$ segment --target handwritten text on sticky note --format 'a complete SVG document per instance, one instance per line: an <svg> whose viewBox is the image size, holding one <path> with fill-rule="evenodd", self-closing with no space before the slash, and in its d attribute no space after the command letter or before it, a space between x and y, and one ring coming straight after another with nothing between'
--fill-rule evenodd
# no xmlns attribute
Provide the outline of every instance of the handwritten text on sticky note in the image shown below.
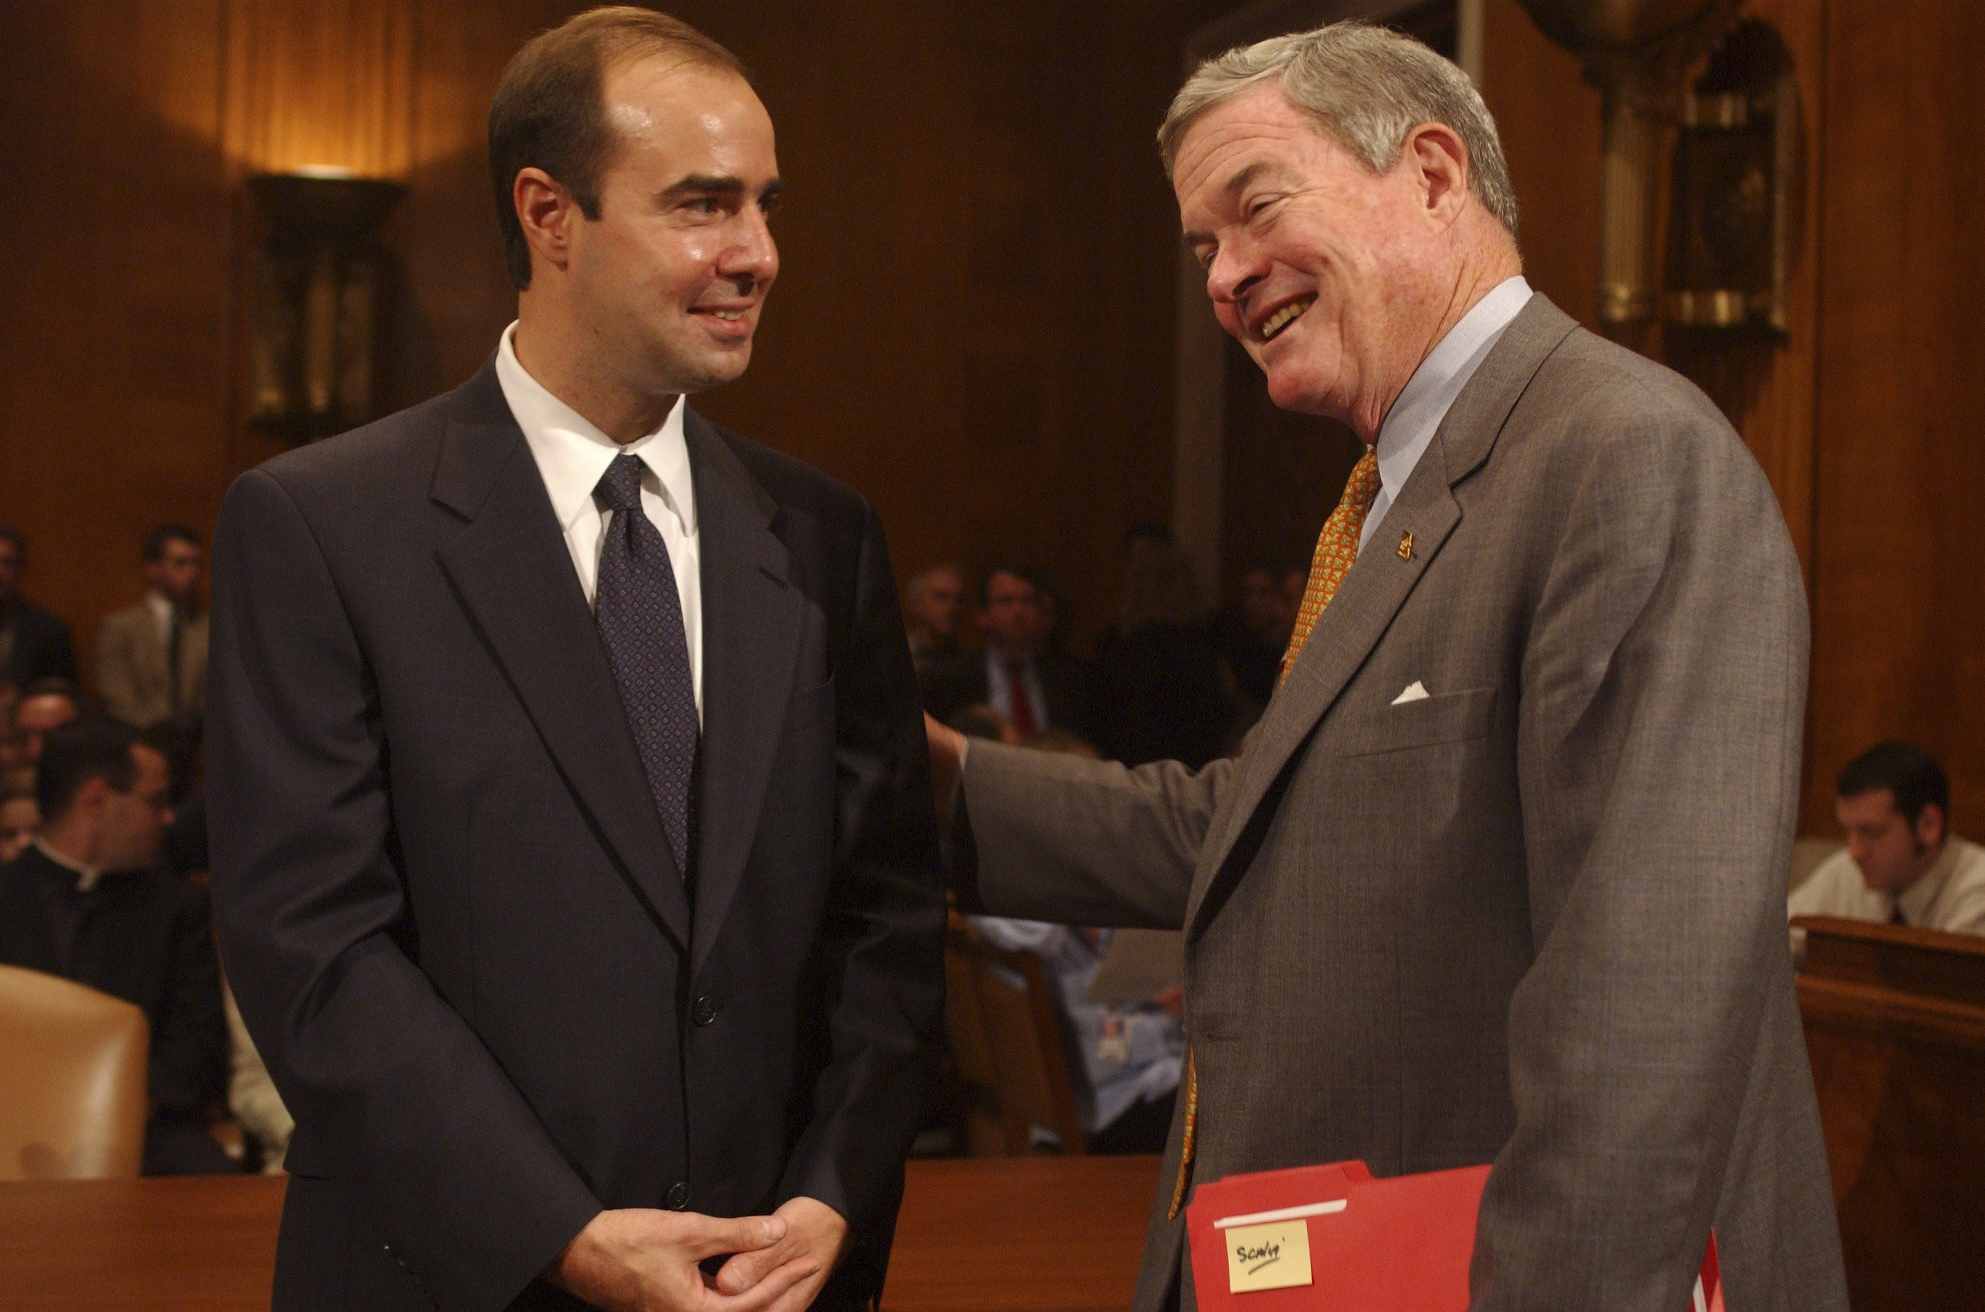
<svg viewBox="0 0 1985 1312"><path fill-rule="evenodd" d="M1227 1229L1223 1232L1229 1267L1230 1290L1236 1293L1309 1285L1312 1278L1306 1219L1294 1220Z"/></svg>

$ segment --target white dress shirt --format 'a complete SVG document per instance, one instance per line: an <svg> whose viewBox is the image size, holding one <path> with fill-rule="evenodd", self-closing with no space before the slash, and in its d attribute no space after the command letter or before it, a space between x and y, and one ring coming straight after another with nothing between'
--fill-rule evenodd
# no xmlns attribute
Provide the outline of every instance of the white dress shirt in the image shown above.
<svg viewBox="0 0 1985 1312"><path fill-rule="evenodd" d="M702 713L703 660L701 646L700 557L696 504L683 426L684 403L679 397L658 430L622 447L540 384L518 363L513 344L515 322L502 334L495 367L506 402L522 430L547 491L589 607L594 602L600 558L610 516L592 495L614 459L621 454L635 455L645 464L641 493L644 512L658 530L667 549L680 598L695 702Z"/></svg>
<svg viewBox="0 0 1985 1312"><path fill-rule="evenodd" d="M1381 485L1367 513L1359 543L1361 553L1413 472L1451 406L1509 324L1533 295L1527 281L1519 275L1499 283L1469 310L1422 361L1384 419L1375 448Z"/></svg>
<svg viewBox="0 0 1985 1312"><path fill-rule="evenodd" d="M172 624L175 604L155 590L148 590L144 598L144 602L154 621L162 644L170 642L172 635Z"/></svg>
<svg viewBox="0 0 1985 1312"><path fill-rule="evenodd" d="M1788 897L1789 915L1824 915L1886 924L1899 908L1906 924L1959 933L1985 934L1985 852L1978 845L1953 835L1927 872L1898 896L1869 887L1847 849L1834 854Z"/></svg>

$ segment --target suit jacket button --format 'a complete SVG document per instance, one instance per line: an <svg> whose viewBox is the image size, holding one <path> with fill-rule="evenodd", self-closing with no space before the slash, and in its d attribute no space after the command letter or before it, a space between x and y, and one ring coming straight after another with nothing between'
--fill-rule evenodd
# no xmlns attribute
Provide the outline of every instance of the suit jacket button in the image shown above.
<svg viewBox="0 0 1985 1312"><path fill-rule="evenodd" d="M706 1026L712 1023L716 1017L719 1010L717 1000L709 995L702 995L695 1000L692 1011L692 1021L699 1026Z"/></svg>
<svg viewBox="0 0 1985 1312"><path fill-rule="evenodd" d="M689 1187L686 1182L679 1181L670 1187L665 1196L664 1200L666 1207L670 1210L682 1211L686 1208L689 1198Z"/></svg>

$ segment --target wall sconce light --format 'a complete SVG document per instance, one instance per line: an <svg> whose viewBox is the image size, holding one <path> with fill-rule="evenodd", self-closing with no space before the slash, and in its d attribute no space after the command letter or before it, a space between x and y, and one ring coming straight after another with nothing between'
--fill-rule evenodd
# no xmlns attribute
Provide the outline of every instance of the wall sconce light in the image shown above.
<svg viewBox="0 0 1985 1312"><path fill-rule="evenodd" d="M1598 319L1611 335L1626 336L1654 317L1659 308L1656 287L1658 189L1663 129L1680 120L1684 75L1732 22L1739 0L1520 0L1544 34L1585 61L1586 75L1602 92L1601 232Z"/></svg>
<svg viewBox="0 0 1985 1312"><path fill-rule="evenodd" d="M268 237L255 258L252 283L252 330L249 423L254 428L296 444L340 432L376 418L389 265L376 231L407 188L392 181L359 177L338 169L312 168L281 174L251 176L248 186L268 222Z"/></svg>
<svg viewBox="0 0 1985 1312"><path fill-rule="evenodd" d="M1732 30L1711 56L1704 74L1682 104L1674 164L1673 216L1667 293L1662 300L1662 318L1673 325L1695 329L1748 329L1783 335L1788 329L1786 298L1789 264L1800 225L1800 166L1802 157L1798 90L1790 52L1777 30L1762 20L1746 20Z"/></svg>

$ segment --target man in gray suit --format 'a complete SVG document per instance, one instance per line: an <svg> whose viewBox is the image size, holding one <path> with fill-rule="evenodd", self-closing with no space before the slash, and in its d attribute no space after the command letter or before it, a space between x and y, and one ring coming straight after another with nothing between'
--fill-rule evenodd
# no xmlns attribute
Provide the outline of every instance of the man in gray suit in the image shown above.
<svg viewBox="0 0 1985 1312"><path fill-rule="evenodd" d="M1168 763L1134 770L974 742L956 793L962 872L995 913L1094 924L1185 927L1192 1079L1173 1125L1135 1306L1194 1305L1181 1211L1195 1181L1337 1159L1363 1159L1380 1176L1492 1162L1471 1268L1475 1308L1681 1311L1714 1228L1729 1307L1753 1310L1845 1308L1842 1272L1816 1107L1782 940L1783 879L1795 810L1808 644L1799 566L1763 474L1712 403L1677 375L1585 332L1521 280L1513 202L1491 120L1464 76L1420 45L1375 28L1339 25L1229 53L1200 68L1177 97L1159 138L1217 316L1262 368L1278 405L1342 419L1371 446L1323 534L1283 681L1241 757L1194 774ZM932 725L933 761L954 769L963 742Z"/></svg>

